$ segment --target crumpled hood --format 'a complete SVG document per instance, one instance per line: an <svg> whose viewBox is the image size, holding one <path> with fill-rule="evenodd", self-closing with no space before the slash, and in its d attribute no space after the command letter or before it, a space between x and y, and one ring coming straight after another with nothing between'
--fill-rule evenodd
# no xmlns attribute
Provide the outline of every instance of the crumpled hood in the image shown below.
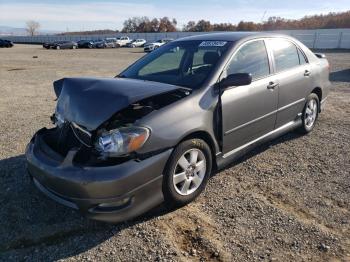
<svg viewBox="0 0 350 262"><path fill-rule="evenodd" d="M110 118L117 112L127 107L131 104L146 98L156 95L175 90L181 87L155 82L121 78L64 78L54 82L54 89L58 99L56 112L60 114L66 121L73 122L84 127L90 131L94 130Z"/></svg>

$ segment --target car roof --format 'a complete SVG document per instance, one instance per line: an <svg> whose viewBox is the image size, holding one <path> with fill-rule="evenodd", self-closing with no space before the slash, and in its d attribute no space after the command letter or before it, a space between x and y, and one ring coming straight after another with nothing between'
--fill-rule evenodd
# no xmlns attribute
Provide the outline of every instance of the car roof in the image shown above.
<svg viewBox="0 0 350 262"><path fill-rule="evenodd" d="M225 32L223 33L212 33L196 35L191 36L178 39L176 40L198 40L207 41L205 40L212 41L237 41L243 39L243 38L248 39L253 39L259 37L288 37L287 35L283 35L274 33L250 32Z"/></svg>

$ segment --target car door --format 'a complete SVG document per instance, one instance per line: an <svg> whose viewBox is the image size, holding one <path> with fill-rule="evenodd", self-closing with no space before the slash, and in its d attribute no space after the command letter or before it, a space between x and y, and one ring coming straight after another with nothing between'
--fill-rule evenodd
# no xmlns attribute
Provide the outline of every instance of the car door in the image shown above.
<svg viewBox="0 0 350 262"><path fill-rule="evenodd" d="M268 39L267 44L268 48L271 49L271 53L273 57L274 69L276 74L276 78L279 83L278 102L278 109L275 129L276 128L280 127L287 123L295 120L300 116L304 106L308 90L311 90L312 80L310 77L312 73L305 55L294 43L286 39L280 38Z"/></svg>
<svg viewBox="0 0 350 262"><path fill-rule="evenodd" d="M252 74L252 84L245 86L231 87L223 92L221 96L222 115L223 149L224 157L236 149L256 139L273 130L276 118L278 98L278 84L274 76L271 75L272 69L271 64L264 40L260 39L244 43L234 54L223 74L225 76L236 73L248 73Z"/></svg>
<svg viewBox="0 0 350 262"><path fill-rule="evenodd" d="M67 49L67 42L62 42L60 48L63 49Z"/></svg>

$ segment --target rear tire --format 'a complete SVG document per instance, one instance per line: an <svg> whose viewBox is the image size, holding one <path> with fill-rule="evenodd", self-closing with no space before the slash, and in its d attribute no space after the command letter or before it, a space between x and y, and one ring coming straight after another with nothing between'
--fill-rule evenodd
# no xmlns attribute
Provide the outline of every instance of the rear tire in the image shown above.
<svg viewBox="0 0 350 262"><path fill-rule="evenodd" d="M166 206L171 208L183 206L191 202L198 197L199 194L204 190L211 173L212 165L212 158L211 151L207 143L200 139L190 139L181 143L176 147L171 155L165 168L163 182L163 192Z"/></svg>
<svg viewBox="0 0 350 262"><path fill-rule="evenodd" d="M298 131L303 134L306 134L312 131L316 123L318 117L319 109L320 102L318 97L315 93L311 93L308 97L306 101L302 115L302 126L300 127Z"/></svg>
<svg viewBox="0 0 350 262"><path fill-rule="evenodd" d="M60 46L56 46L56 49L59 50L60 48Z"/></svg>

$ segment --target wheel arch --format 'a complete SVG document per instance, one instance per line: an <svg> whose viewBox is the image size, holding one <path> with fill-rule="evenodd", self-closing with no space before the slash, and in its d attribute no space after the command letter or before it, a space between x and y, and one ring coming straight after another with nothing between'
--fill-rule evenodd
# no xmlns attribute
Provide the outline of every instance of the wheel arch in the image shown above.
<svg viewBox="0 0 350 262"><path fill-rule="evenodd" d="M321 104L322 98L322 89L319 87L315 87L312 91L311 93L313 93L317 95L319 100L320 105ZM321 112L321 108L319 104L319 112Z"/></svg>
<svg viewBox="0 0 350 262"><path fill-rule="evenodd" d="M187 140L196 138L197 139L201 139L207 143L210 149L212 157L212 166L213 170L216 170L217 168L216 158L215 151L215 143L213 139L209 133L205 131L195 131L189 134L188 134L180 140L178 144L179 144L182 142Z"/></svg>

